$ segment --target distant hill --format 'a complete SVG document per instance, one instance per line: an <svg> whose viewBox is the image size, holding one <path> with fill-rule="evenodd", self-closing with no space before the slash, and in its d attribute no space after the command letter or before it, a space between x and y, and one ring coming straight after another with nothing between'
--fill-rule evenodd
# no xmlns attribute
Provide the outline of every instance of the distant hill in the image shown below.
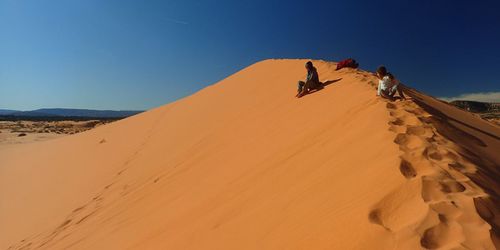
<svg viewBox="0 0 500 250"><path fill-rule="evenodd" d="M0 110L0 115L8 115L15 112L20 112L16 110L0 109Z"/></svg>
<svg viewBox="0 0 500 250"><path fill-rule="evenodd" d="M476 113L480 113L499 112L500 110L500 103L488 103L475 101L457 100L449 103L451 104L462 109L472 112Z"/></svg>
<svg viewBox="0 0 500 250"><path fill-rule="evenodd" d="M40 109L29 111L0 110L0 115L3 115L17 117L80 117L103 118L122 118L134 115L144 111L138 111L122 110L118 111L112 110L101 110L79 109L51 108L43 108L45 109Z"/></svg>
<svg viewBox="0 0 500 250"><path fill-rule="evenodd" d="M482 118L491 122L500 127L500 103L489 103L473 101L460 100L456 100L449 103L461 109L478 114Z"/></svg>

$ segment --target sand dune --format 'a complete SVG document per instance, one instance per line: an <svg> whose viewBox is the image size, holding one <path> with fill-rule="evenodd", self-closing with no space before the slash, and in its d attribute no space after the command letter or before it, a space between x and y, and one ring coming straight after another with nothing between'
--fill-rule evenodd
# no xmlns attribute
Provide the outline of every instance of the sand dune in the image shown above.
<svg viewBox="0 0 500 250"><path fill-rule="evenodd" d="M85 132L49 141L8 147L0 151L0 249L212 249L494 249L498 245L498 202L499 128L412 89L413 100L390 103L375 97L375 78L368 72L349 69L334 71L335 63L314 61L323 82L330 83L323 89L299 99L294 98L296 82L304 77L304 60L266 60L255 64L191 96L147 112Z"/></svg>

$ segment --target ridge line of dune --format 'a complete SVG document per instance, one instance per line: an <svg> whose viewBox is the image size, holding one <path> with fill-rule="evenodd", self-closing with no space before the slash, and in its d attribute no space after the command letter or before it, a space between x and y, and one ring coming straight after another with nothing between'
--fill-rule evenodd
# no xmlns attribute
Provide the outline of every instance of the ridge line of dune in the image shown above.
<svg viewBox="0 0 500 250"><path fill-rule="evenodd" d="M412 97L415 104L430 115L425 123L431 124L440 135L452 143L459 154L461 158L465 160L473 166L469 171L464 171L462 166L454 164L449 164L449 166L459 171L469 178L471 182L481 189L486 194L473 198L476 213L485 221L490 225L490 237L494 246L487 246L492 249L500 249L500 206L500 181L500 154L497 153L500 146L500 128L497 126L469 112L460 109L448 103L429 96L427 96L412 88L405 87L408 94Z"/></svg>
<svg viewBox="0 0 500 250"><path fill-rule="evenodd" d="M427 249L444 248L448 249L463 246L473 249L481 248L494 249L491 239L485 236L492 227L477 213L474 199L488 196L479 186L466 176L466 174L475 172L477 167L459 154L456 150L458 146L438 133L429 119L430 115L412 101L408 101L394 103L388 102L386 106L393 120L389 122L390 130L397 134L394 141L399 146L402 153L400 167L401 174L409 180L400 188L421 188L421 197L428 207L426 214L415 215L412 219L408 218L407 225L394 224L394 217L401 213L402 204L396 204L409 201L400 197L399 190L387 195L372 211L368 216L373 223L379 224L388 230L396 234L404 235L408 229L419 235L421 246Z"/></svg>

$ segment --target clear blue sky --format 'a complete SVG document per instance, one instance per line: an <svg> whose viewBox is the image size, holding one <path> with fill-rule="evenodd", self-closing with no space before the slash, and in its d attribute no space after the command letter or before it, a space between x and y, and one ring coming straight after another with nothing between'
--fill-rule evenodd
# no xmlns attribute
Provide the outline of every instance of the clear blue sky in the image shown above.
<svg viewBox="0 0 500 250"><path fill-rule="evenodd" d="M190 94L260 60L270 58L310 58L337 60L347 57L357 58L363 69L374 70L379 64L385 64L403 82L434 96L454 96L465 93L500 91L500 0L464 1L381 1L366 0L322 1L225 1L199 1L177 0L173 1L87 0L0 0L0 108L28 110L44 107L56 107L106 109L147 109L167 103Z"/></svg>

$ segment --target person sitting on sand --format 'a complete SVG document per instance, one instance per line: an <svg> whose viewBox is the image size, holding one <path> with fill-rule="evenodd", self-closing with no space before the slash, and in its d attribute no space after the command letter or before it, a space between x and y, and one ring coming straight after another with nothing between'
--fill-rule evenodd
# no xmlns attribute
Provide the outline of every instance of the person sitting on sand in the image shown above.
<svg viewBox="0 0 500 250"><path fill-rule="evenodd" d="M298 92L296 96L300 98L301 97L307 94L312 90L322 88L320 80L319 82L319 77L316 69L313 65L311 61L308 61L305 65L305 67L307 71L306 81L299 81L298 84Z"/></svg>
<svg viewBox="0 0 500 250"><path fill-rule="evenodd" d="M392 101L397 100L394 96L396 92L397 91L399 95L400 99L406 99L406 98L403 93L400 83L392 74L388 72L385 66L379 66L376 72L377 78L379 79L379 83L377 91L377 95L388 99Z"/></svg>

